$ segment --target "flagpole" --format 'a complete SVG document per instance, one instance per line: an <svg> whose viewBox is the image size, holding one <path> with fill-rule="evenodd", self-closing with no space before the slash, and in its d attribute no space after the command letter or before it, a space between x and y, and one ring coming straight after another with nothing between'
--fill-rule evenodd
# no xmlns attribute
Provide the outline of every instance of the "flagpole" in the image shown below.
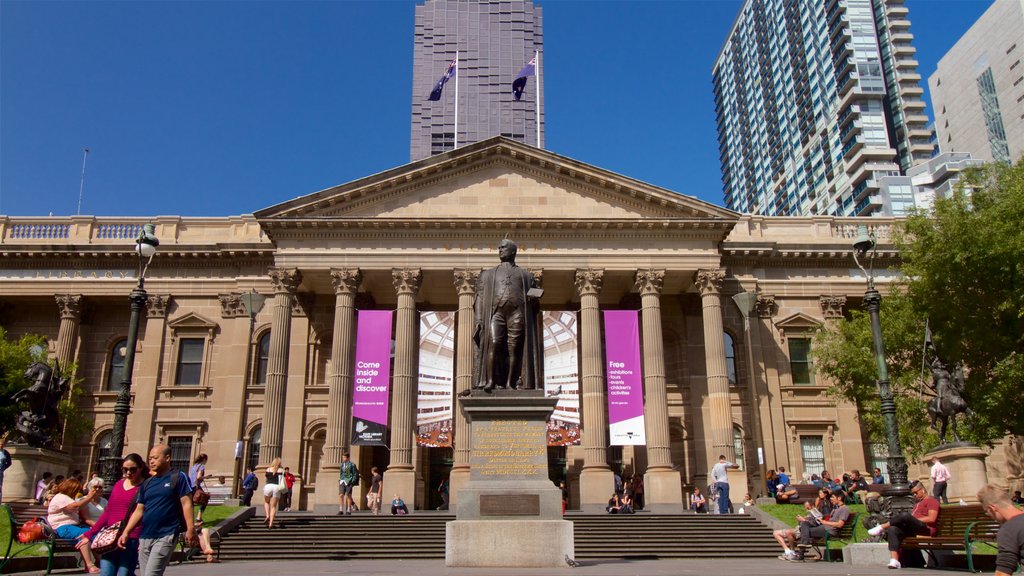
<svg viewBox="0 0 1024 576"><path fill-rule="evenodd" d="M457 49L455 59L455 90L454 113L454 149L457 149L458 145L458 97L459 77L460 75L458 69L459 52Z"/></svg>
<svg viewBox="0 0 1024 576"><path fill-rule="evenodd" d="M536 118L536 144L537 148L541 148L541 125L540 108L541 102L540 83L541 65L539 55L539 49L535 53L535 59L537 63L535 78L536 100L535 112Z"/></svg>

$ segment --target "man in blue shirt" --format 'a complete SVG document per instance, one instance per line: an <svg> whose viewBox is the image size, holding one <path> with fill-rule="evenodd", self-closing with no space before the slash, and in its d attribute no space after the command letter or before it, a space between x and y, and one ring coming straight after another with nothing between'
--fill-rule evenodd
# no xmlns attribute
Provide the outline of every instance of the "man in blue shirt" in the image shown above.
<svg viewBox="0 0 1024 576"><path fill-rule="evenodd" d="M258 480L251 466L246 468L247 473L242 482L242 487L244 491L244 494L242 498L242 506L250 506L253 495L258 484Z"/></svg>
<svg viewBox="0 0 1024 576"><path fill-rule="evenodd" d="M779 466L778 470L778 474L777 483L789 486L791 483L790 479L785 470L785 466Z"/></svg>
<svg viewBox="0 0 1024 576"><path fill-rule="evenodd" d="M171 449L163 444L152 447L148 460L153 476L141 485L138 491L138 504L118 541L118 547L124 548L129 533L142 521L139 549L139 564L142 576L162 576L171 558L181 523L185 524L186 541L191 546L198 546L198 541L193 522L193 513L191 496L192 488L183 472L170 469Z"/></svg>

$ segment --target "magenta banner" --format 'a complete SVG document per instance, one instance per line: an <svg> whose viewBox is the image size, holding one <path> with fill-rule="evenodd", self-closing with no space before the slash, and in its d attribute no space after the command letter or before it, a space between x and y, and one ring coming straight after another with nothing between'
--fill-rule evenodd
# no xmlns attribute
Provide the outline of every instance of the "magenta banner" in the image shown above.
<svg viewBox="0 0 1024 576"><path fill-rule="evenodd" d="M388 425L388 417L390 378L390 359L392 324L392 310L360 310L358 316L354 376L352 445L386 445L386 433Z"/></svg>
<svg viewBox="0 0 1024 576"><path fill-rule="evenodd" d="M641 362L639 342L639 331L638 312L634 310L605 310L604 315L605 327L606 371L608 414L611 445L646 445Z"/></svg>

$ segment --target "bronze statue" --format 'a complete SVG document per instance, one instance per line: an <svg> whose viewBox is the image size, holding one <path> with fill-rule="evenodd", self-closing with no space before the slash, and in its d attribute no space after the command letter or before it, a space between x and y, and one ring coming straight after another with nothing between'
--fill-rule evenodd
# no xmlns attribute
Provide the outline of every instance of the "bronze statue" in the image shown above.
<svg viewBox="0 0 1024 576"><path fill-rule="evenodd" d="M52 433L58 428L59 420L58 406L61 398L69 386L70 379L59 375L59 367L51 368L44 363L36 362L27 369L24 375L25 379L32 381L31 385L10 396L13 403L25 402L28 409L21 412L16 423L16 428L31 447L49 447L52 443Z"/></svg>
<svg viewBox="0 0 1024 576"><path fill-rule="evenodd" d="M958 365L952 373L936 353L931 363L931 370L933 378L932 388L937 396L928 401L927 409L931 419L931 427L940 433L940 442L945 443L947 427L950 423L955 443L961 441L957 431L956 422L956 415L969 412L969 408L963 396L965 387L963 369Z"/></svg>
<svg viewBox="0 0 1024 576"><path fill-rule="evenodd" d="M530 272L515 265L517 246L506 238L498 246L501 264L480 274L477 284L474 304L475 324L474 338L476 352L473 388L490 392L497 388L534 390L543 388L543 351L539 299L543 293Z"/></svg>

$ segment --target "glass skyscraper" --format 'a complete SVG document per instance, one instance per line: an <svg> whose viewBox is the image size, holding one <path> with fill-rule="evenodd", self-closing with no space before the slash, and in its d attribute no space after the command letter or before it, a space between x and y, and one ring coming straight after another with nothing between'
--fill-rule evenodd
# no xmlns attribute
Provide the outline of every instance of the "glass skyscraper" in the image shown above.
<svg viewBox="0 0 1024 576"><path fill-rule="evenodd" d="M500 135L534 146L543 143L544 120L543 95L543 72L541 69L539 95L535 77L530 77L521 100L515 101L512 92L512 83L519 71L539 52L541 68L543 60L542 13L530 0L428 0L416 6L411 139L411 161L417 160L464 145ZM427 97L456 55L458 51L458 139L455 133L455 78L448 82L439 101L428 101Z"/></svg>
<svg viewBox="0 0 1024 576"><path fill-rule="evenodd" d="M735 211L768 215L827 215L844 216L886 214L893 204L881 197L880 177L905 173L908 168L931 157L932 149L907 11L901 0L746 0L714 64L713 77L725 205Z"/></svg>

